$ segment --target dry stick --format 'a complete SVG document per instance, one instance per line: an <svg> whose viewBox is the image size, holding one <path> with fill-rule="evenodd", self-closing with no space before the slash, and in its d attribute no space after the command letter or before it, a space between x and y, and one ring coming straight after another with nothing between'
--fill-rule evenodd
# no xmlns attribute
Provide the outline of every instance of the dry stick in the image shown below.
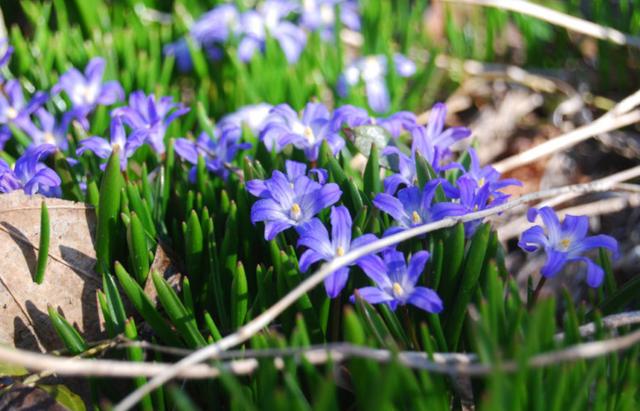
<svg viewBox="0 0 640 411"><path fill-rule="evenodd" d="M494 166L498 172L503 173L532 162L540 158L568 148L596 135L608 132L640 121L640 110L631 111L640 104L640 89L621 101L615 106L601 117L589 124L557 137L530 149L494 164Z"/></svg>
<svg viewBox="0 0 640 411"><path fill-rule="evenodd" d="M522 0L443 0L449 3L458 3L481 6L493 7L528 15L575 32L599 39L609 41L616 44L640 48L640 37L630 35L609 27L604 26L582 19L556 11L556 10L526 1Z"/></svg>
<svg viewBox="0 0 640 411"><path fill-rule="evenodd" d="M535 161L541 158L554 153L571 147L596 135L608 132L636 123L640 121L640 110L635 110L628 113L612 117L605 117L606 115L587 125L576 129L570 132L554 138L536 146L524 152L520 153L494 164L494 168L501 173L506 172Z"/></svg>
<svg viewBox="0 0 640 411"><path fill-rule="evenodd" d="M221 352L244 342L265 327L279 315L306 293L322 282L326 277L340 268L347 266L362 257L409 239L440 229L453 226L459 222L465 222L480 219L503 212L524 203L574 192L584 193L610 190L611 186L595 182L590 183L563 187L528 194L498 206L457 217L450 217L434 222L412 228L381 239L351 251L344 255L324 264L311 276L306 279L268 309L233 333L223 338L216 343L202 348L189 356L179 361L173 366L134 391L115 407L113 411L122 411L129 410L139 402L144 396L176 376L180 372L193 365L214 357Z"/></svg>
<svg viewBox="0 0 640 411"><path fill-rule="evenodd" d="M497 370L512 372L518 371L518 362L508 361L497 367L479 363L476 355L457 353L430 353L411 351L395 352L384 349L376 349L345 343L338 343L323 346L278 350L268 350L274 357L274 366L278 369L283 369L285 364L283 356L293 356L298 361L302 360L315 365L325 364L329 362L342 362L350 358L363 358L382 363L396 360L403 365L411 368L452 375L482 376ZM117 377L153 377L172 369L173 364L161 363L143 363L109 360L91 360L75 358L64 358L0 346L0 362L24 366L30 369L46 371L54 370L57 375ZM584 343L533 356L528 360L529 366L537 368L556 365L560 363L592 358L624 350L640 342L640 329L622 336L600 341ZM226 362L214 367L203 364L195 364L188 368L179 372L176 377L186 379L199 379L216 378L223 372L229 372L236 375L245 375L253 372L260 366L257 356ZM636 311L603 318L603 327L612 328L640 322L640 312ZM579 328L582 336L596 332L596 325L592 323Z"/></svg>

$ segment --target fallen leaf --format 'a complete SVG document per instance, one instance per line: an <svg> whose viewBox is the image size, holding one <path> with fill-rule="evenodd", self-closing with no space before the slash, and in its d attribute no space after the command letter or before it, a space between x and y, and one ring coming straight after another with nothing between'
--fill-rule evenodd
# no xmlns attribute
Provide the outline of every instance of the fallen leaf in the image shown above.
<svg viewBox="0 0 640 411"><path fill-rule="evenodd" d="M50 322L47 313L47 305L53 306L91 342L102 338L104 333L97 300L97 291L101 285L101 278L93 271L96 260L94 245L96 220L93 207L80 203L56 199L45 198L37 195L29 196L19 191L0 195L0 342L21 348L45 351L61 348L62 344ZM49 208L51 232L48 263L43 283L39 285L33 281L37 260L40 226L40 209L43 199Z"/></svg>

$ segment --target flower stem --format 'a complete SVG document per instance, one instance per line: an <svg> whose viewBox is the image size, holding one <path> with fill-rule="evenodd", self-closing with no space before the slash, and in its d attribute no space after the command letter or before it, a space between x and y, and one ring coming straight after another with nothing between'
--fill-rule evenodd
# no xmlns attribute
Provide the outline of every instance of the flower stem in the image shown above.
<svg viewBox="0 0 640 411"><path fill-rule="evenodd" d="M531 309L538 299L540 293L546 281L546 277L542 276L539 281L533 294L531 300L528 305Z"/></svg>

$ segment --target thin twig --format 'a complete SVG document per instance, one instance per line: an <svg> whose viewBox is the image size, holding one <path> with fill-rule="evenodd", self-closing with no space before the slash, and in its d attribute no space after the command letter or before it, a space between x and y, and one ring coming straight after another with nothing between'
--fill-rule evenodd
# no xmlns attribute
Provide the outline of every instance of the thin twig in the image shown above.
<svg viewBox="0 0 640 411"><path fill-rule="evenodd" d="M524 14L565 28L571 31L583 34L597 39L609 41L616 44L640 48L640 37L630 35L609 27L604 26L560 12L550 8L522 0L443 0L449 3L457 3L498 8Z"/></svg>
<svg viewBox="0 0 640 411"><path fill-rule="evenodd" d="M635 110L628 113L613 117L605 115L591 123L554 138L523 152L507 158L494 164L494 168L501 173L507 172L535 161L541 158L574 146L579 143L597 135L615 130L636 123L640 121L640 110Z"/></svg>
<svg viewBox="0 0 640 411"><path fill-rule="evenodd" d="M250 352L254 357L233 360L213 366L202 364L195 364L181 371L175 377L185 379L200 379L217 378L223 371L238 375L252 374L259 366L258 354L262 352L262 357L273 357L275 369L284 369L284 357L293 357L298 363L302 360L311 364L320 365L332 362L339 363L351 358L362 358L384 363L396 360L403 365L415 369L419 369L441 374L479 376L486 375L496 370L511 372L517 371L519 364L514 361L507 361L498 366L479 363L476 354L456 353L428 353L421 351L411 351L395 352L384 349L377 349L345 343L338 343L321 346ZM91 360L79 358L64 358L0 346L0 359L2 363L19 365L30 369L70 376L94 376L118 378L153 377L171 369L174 364L160 363L148 363L108 360ZM622 336L600 341L583 343L530 357L528 364L532 367L539 368L596 357L627 349L640 342L640 329ZM613 328L640 322L640 312L621 314L602 323L606 327ZM589 324L580 328L580 333L585 335L595 332L597 326Z"/></svg>
<svg viewBox="0 0 640 411"><path fill-rule="evenodd" d="M194 364L213 358L221 352L246 341L265 327L306 293L322 282L326 277L340 268L347 266L362 257L409 239L463 222L481 219L500 213L522 204L567 193L578 192L582 193L604 191L610 190L611 186L596 182L592 183L568 186L528 194L493 208L471 213L458 217L450 217L434 222L415 227L383 238L367 245L350 251L346 254L322 265L315 273L306 279L268 309L233 333L223 338L216 343L205 347L184 358L165 371L134 391L115 407L113 411L123 411L131 409L136 404L146 395Z"/></svg>

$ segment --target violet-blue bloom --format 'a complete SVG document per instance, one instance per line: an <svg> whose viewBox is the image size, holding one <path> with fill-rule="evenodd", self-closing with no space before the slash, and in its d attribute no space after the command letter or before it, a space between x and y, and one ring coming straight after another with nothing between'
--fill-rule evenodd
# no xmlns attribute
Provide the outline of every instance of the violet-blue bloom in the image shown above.
<svg viewBox="0 0 640 411"><path fill-rule="evenodd" d="M301 25L311 31L318 31L323 40L329 40L333 39L336 22L336 10L339 5L340 8L340 20L343 25L348 28L355 31L359 31L361 26L357 0L304 0L302 4Z"/></svg>
<svg viewBox="0 0 640 411"><path fill-rule="evenodd" d="M591 287L597 287L602 284L604 276L604 270L583 254L593 248L606 248L613 252L614 256L617 254L618 246L615 239L607 235L587 236L589 223L587 216L580 216L566 215L561 224L553 209L549 207L543 207L538 209L529 209L528 218L532 223L539 214L546 229L546 235L543 226L536 225L526 230L522 235L518 245L527 252L533 252L543 248L547 256L546 262L541 271L542 276L549 278L558 274L568 262L584 262L587 267L587 284Z"/></svg>
<svg viewBox="0 0 640 411"><path fill-rule="evenodd" d="M445 103L437 103L432 107L426 127L419 126L410 130L413 138L412 151L421 153L435 169L439 169L445 161L449 159L451 155L451 146L457 142L470 136L471 132L468 128L462 127L452 127L445 130L445 124L447 109Z"/></svg>
<svg viewBox="0 0 640 411"><path fill-rule="evenodd" d="M100 137L94 136L84 139L79 142L79 146L75 153L80 157L85 151L89 151L93 153L97 156L103 159L107 159L116 147L120 150L120 166L121 170L125 170L127 166L128 160L144 142L142 135L131 135L128 139L122 121L121 117L112 117L110 128L110 140ZM106 166L106 162L100 166L103 170Z"/></svg>
<svg viewBox="0 0 640 411"><path fill-rule="evenodd" d="M141 91L132 92L129 98L129 105L125 107L120 107L112 111L112 116L120 116L125 124L126 124L132 129L132 133L131 137L140 138L150 145L158 154L164 153L165 149L164 139L167 127L178 117L186 114L189 110L178 103L174 103L172 97L168 96L162 97L158 99L152 94L146 95Z"/></svg>
<svg viewBox="0 0 640 411"><path fill-rule="evenodd" d="M429 288L416 285L430 256L427 251L420 251L412 255L407 266L404 254L394 249L387 249L382 252L382 258L377 255L369 255L360 259L357 264L371 280L375 282L376 286L365 287L358 289L358 293L363 299L372 304L386 303L393 310L402 305L411 304L429 313L440 313L444 307L442 301L436 292ZM355 297L350 297L353 302Z"/></svg>
<svg viewBox="0 0 640 411"><path fill-rule="evenodd" d="M238 54L241 61L248 62L258 50L263 52L266 44L267 33L277 41L289 63L296 63L306 44L306 34L302 29L291 22L283 19L298 7L290 1L280 0L267 0L256 10L250 10L241 14L237 34L240 40L238 47Z"/></svg>
<svg viewBox="0 0 640 411"><path fill-rule="evenodd" d="M356 85L361 81L364 82L368 103L372 110L378 113L383 113L388 111L390 107L390 98L388 89L386 84L387 66L387 57L384 55L374 55L360 58L347 66L339 78L337 86L338 94L342 97L347 97L350 88ZM393 57L394 68L398 76L403 77L409 77L415 74L416 69L415 65L411 60L400 54L395 54Z"/></svg>
<svg viewBox="0 0 640 411"><path fill-rule="evenodd" d="M462 176L456 181L457 187L443 182L443 188L446 195L453 201L437 203L433 205L433 215L436 220L451 216L459 216L478 211L494 207L505 202L508 196L492 197L492 193L489 184L479 186L477 181L468 176ZM465 223L465 232L467 236L472 235L481 221L479 220L475 220Z"/></svg>
<svg viewBox="0 0 640 411"><path fill-rule="evenodd" d="M39 145L47 143L52 144L64 151L68 149L68 142L66 134L68 129L69 121L69 117L64 116L61 122L57 122L54 116L45 109L44 108L40 108L35 111L35 115L38 119L39 126L35 124L30 120L28 124L25 125L24 130L31 138L34 145Z"/></svg>
<svg viewBox="0 0 640 411"><path fill-rule="evenodd" d="M118 81L112 81L103 83L103 79L106 63L103 58L97 57L90 60L85 69L84 74L75 68L71 68L61 76L57 84L53 87L52 92L54 94L65 91L73 106L73 109L86 115L98 105L110 105L124 99L124 91Z"/></svg>
<svg viewBox="0 0 640 411"><path fill-rule="evenodd" d="M352 240L352 219L346 207L342 206L332 207L330 216L332 229L331 237L323 224L316 218L296 228L300 236L297 245L309 248L300 256L299 264L301 272L306 272L311 265L319 261L330 261L345 254L354 249L377 240L376 236L372 234L365 234ZM338 296L347 283L349 271L349 266L338 269L324 280L325 289L330 299Z"/></svg>
<svg viewBox="0 0 640 411"><path fill-rule="evenodd" d="M290 160L285 160L285 165L286 177L290 184L293 184L298 177L307 175L306 170L307 166L303 163ZM246 181L246 188L248 192L254 196L261 198L269 198L271 193L264 182L267 180L255 180ZM324 169L314 168L310 170L308 177L314 176L316 180L319 184L324 185L328 178L328 172Z"/></svg>
<svg viewBox="0 0 640 411"><path fill-rule="evenodd" d="M236 6L231 4L221 4L201 16L193 25L190 30L191 36L199 43L203 45L214 43L224 43L229 39L231 35L237 31L239 23L240 14Z"/></svg>
<svg viewBox="0 0 640 411"><path fill-rule="evenodd" d="M469 148L468 151L470 159L469 169L462 175L468 177L476 181L478 187L483 187L485 184L489 186L489 194L494 200L502 201L510 196L500 191L502 189L509 186L522 186L522 183L516 179L501 179L500 173L496 169L489 165L484 166L480 166L480 162L476 152L473 148Z"/></svg>
<svg viewBox="0 0 640 411"><path fill-rule="evenodd" d="M372 202L377 208L393 217L397 225L392 232L424 224L434 220L432 213L432 203L437 187L442 181L438 179L426 183L423 189L413 186L399 190L396 197L386 193L378 193Z"/></svg>
<svg viewBox="0 0 640 411"><path fill-rule="evenodd" d="M4 93L0 93L0 150L11 136L11 132L8 126L13 125L23 130L29 127L30 123L30 115L44 103L48 97L47 93L39 92L35 93L29 102L26 102L21 86L18 80L13 79L6 82L3 87Z"/></svg>
<svg viewBox="0 0 640 411"><path fill-rule="evenodd" d="M334 204L339 200L342 193L337 184L333 183L322 185L303 175L298 176L292 184L282 172L275 170L270 179L263 181L268 191L262 194L262 198L255 202L251 210L251 220L254 224L260 221L265 222L265 240L271 240L279 233L291 227L296 227L311 220L320 211Z"/></svg>
<svg viewBox="0 0 640 411"><path fill-rule="evenodd" d="M45 165L42 161L57 150L56 146L49 144L41 144L43 145L29 147L26 151L16 162L13 171L4 160L0 159L0 192L10 192L22 187L26 194L32 195L38 193L48 196L60 196L60 190L61 180L54 170Z"/></svg>
<svg viewBox="0 0 640 411"><path fill-rule="evenodd" d="M240 108L234 112L223 116L219 121L218 125L221 129L229 125L234 125L237 127L241 127L245 125L256 135L260 133L269 114L273 106L267 103L259 103L257 104L247 105Z"/></svg>
<svg viewBox="0 0 640 411"><path fill-rule="evenodd" d="M216 174L225 179L228 177L229 173L227 166L234 158L239 150L245 150L250 148L252 144L246 143L239 143L242 133L240 128L232 125L229 125L217 130L215 138L211 138L206 132L202 132L199 136L196 141L183 138L176 139L174 145L176 153L183 159L194 165L190 171L189 176L190 181L195 182L196 178L196 167L199 155L204 158L207 170Z"/></svg>
<svg viewBox="0 0 640 411"><path fill-rule="evenodd" d="M286 104L281 104L274 107L265 121L260 137L268 149L279 151L287 145L292 144L296 147L303 150L310 161L317 160L320 146L325 139L335 155L344 147L345 142L339 134L331 129L331 116L328 109L322 103L307 103L300 119L294 110Z"/></svg>

